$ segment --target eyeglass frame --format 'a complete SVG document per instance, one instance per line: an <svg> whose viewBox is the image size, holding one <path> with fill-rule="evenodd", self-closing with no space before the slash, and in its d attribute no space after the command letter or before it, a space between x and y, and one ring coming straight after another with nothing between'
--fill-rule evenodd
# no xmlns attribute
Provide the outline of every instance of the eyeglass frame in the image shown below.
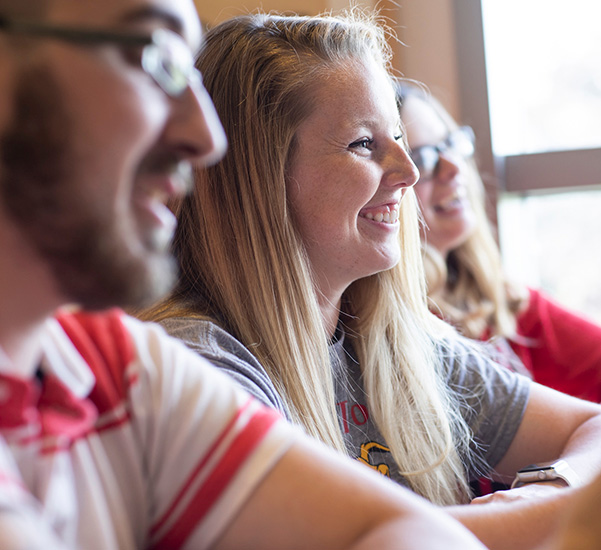
<svg viewBox="0 0 601 550"><path fill-rule="evenodd" d="M449 153L466 160L473 157L475 150L475 135L473 129L469 126L461 126L449 132L445 139L434 145L424 145L411 150L409 152L410 157L420 172L420 177L418 181L426 181L431 179L435 176L439 166L441 154ZM426 163L422 160L424 151L433 151L436 155L436 161L427 169ZM463 140L463 145L469 144L469 151L465 152L460 151L457 147L452 145L453 137L460 136Z"/></svg>
<svg viewBox="0 0 601 550"><path fill-rule="evenodd" d="M46 38L52 38L78 44L89 45L111 44L126 47L142 47L141 67L168 96L176 98L181 96L190 86L197 85L202 81L200 73L194 66L194 60L192 52L186 47L179 50L188 52L189 56L185 63L181 63L179 78L183 77L184 86L177 82L178 76L170 75L163 62L157 52L165 51L164 45L168 42L185 44L183 40L176 32L161 28L156 29L148 35L129 33L91 28L80 28L47 24L39 22L20 20L13 20L0 16L0 32L14 33Z"/></svg>

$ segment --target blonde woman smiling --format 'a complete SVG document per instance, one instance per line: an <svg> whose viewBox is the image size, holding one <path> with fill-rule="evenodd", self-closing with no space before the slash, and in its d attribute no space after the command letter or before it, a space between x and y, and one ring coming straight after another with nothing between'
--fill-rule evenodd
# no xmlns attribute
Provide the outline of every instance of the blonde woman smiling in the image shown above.
<svg viewBox="0 0 601 550"><path fill-rule="evenodd" d="M395 83L402 106L401 113L413 159L422 174L415 189L425 221L423 237L428 289L433 309L468 337L479 339L493 339L509 367L520 367L517 357L535 381L571 395L597 402L601 402L601 326L563 307L537 289L523 287L509 281L503 272L500 253L486 214L484 185L473 159L474 137L469 128L459 127L442 105L422 88L400 80Z"/></svg>
<svg viewBox="0 0 601 550"><path fill-rule="evenodd" d="M428 311L422 270L417 206L413 189L419 175L407 152L388 67L390 55L383 29L368 17L357 13L336 17L285 17L259 14L236 17L210 30L197 64L211 94L231 145L222 163L198 174L193 195L172 205L179 221L175 246L181 270L179 283L173 295L148 315L227 372L263 402L276 408L312 435L403 484L437 504L450 505L470 502L468 482L487 472L510 480L521 466L563 457L585 481L598 469L600 450L588 443L601 436L599 407L552 392L498 367ZM488 499L520 502L456 507L448 509L492 547L537 545L554 522L538 522L541 515L552 514L570 498L571 491L533 483ZM516 523L509 531L499 518ZM536 496L526 507L523 500Z"/></svg>

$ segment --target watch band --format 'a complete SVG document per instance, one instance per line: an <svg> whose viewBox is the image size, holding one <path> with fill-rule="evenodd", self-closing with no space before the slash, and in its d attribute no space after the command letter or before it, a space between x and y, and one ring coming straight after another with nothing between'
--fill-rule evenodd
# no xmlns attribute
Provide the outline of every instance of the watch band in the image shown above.
<svg viewBox="0 0 601 550"><path fill-rule="evenodd" d="M555 461L544 463L530 465L518 471L516 477L511 485L512 489L522 486L529 483L534 483L554 480L559 479L563 480L568 486L577 486L582 485L582 481L578 475L569 465L565 460L561 459Z"/></svg>

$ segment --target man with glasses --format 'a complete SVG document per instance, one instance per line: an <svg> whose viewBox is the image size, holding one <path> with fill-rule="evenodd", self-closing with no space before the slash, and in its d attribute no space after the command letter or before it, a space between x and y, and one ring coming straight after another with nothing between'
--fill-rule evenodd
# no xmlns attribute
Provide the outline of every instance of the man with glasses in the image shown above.
<svg viewBox="0 0 601 550"><path fill-rule="evenodd" d="M471 535L418 499L353 462L339 457L298 435L274 413L263 408L198 357L155 327L137 322L109 306L140 306L159 297L172 283L174 269L169 249L175 221L164 202L187 189L192 166L206 166L217 161L225 150L225 136L193 65L191 51L200 45L200 26L190 0L0 0L0 304L0 549L21 548L239 548L367 548L377 544L385 548L480 548Z"/></svg>

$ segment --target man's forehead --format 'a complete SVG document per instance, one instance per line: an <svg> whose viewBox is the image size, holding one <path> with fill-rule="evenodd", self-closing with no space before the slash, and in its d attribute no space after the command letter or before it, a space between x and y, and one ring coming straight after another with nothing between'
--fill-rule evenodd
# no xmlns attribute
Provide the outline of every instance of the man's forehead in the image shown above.
<svg viewBox="0 0 601 550"><path fill-rule="evenodd" d="M49 5L48 14L48 19L61 24L80 26L109 27L148 23L167 27L183 35L186 40L195 47L200 41L200 26L197 13L192 0L46 0Z"/></svg>

